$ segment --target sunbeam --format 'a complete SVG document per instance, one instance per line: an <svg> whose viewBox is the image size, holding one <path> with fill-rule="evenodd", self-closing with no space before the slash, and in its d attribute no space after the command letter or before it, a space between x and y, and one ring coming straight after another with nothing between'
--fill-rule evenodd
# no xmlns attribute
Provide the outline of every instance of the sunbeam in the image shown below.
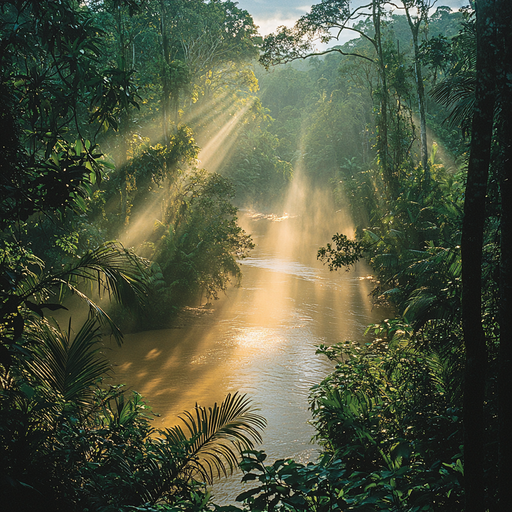
<svg viewBox="0 0 512 512"><path fill-rule="evenodd" d="M126 247L137 247L147 240L148 234L152 232L154 225L158 222L162 220L162 201L168 193L163 186L157 193L153 195L151 201L146 202L146 207L133 218L130 219L130 223L125 228L119 235L119 239Z"/></svg>
<svg viewBox="0 0 512 512"><path fill-rule="evenodd" d="M226 90L213 98L208 100L202 99L200 101L191 104L189 109L186 110L181 120L184 123L193 126L201 124L210 124L220 112L225 111L227 105L229 105L233 103L230 91Z"/></svg>
<svg viewBox="0 0 512 512"><path fill-rule="evenodd" d="M256 100L255 98L248 102L234 114L228 114L229 118L224 124L202 149L199 155L199 159L203 166L210 171L214 172L218 171L229 154L231 149L236 142L237 138L236 129L243 120L245 115L253 105Z"/></svg>

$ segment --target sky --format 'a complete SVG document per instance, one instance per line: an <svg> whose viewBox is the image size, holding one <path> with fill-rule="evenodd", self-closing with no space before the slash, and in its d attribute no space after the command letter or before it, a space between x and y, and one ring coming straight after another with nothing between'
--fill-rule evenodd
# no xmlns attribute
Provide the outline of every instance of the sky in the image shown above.
<svg viewBox="0 0 512 512"><path fill-rule="evenodd" d="M238 7L246 10L252 15L256 25L259 26L259 31L261 35L266 35L276 30L278 26L283 25L291 27L300 16L309 12L311 6L322 1L311 2L302 0L234 0L238 2ZM457 9L464 5L468 5L469 0L438 0L435 6L448 6L453 9ZM360 0L356 0L352 5L363 2Z"/></svg>

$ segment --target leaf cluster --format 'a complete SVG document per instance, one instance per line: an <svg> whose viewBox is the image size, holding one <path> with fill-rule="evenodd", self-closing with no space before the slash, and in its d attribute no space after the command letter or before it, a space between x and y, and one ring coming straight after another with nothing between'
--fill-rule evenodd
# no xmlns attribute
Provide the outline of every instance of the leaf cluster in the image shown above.
<svg viewBox="0 0 512 512"><path fill-rule="evenodd" d="M85 9L80 9L75 2L48 2L42 9L39 2L3 2L0 29L0 93L2 97L1 119L9 129L8 138L1 145L7 149L0 159L1 174L0 189L3 228L17 219L25 220L34 213L82 206L86 189L101 179L101 161L95 145L87 140L81 119L89 113L90 121L99 121L98 129L106 123L116 126L115 113L137 103L128 76L116 70L102 68L99 64L102 49L101 30L94 25L90 13Z"/></svg>
<svg viewBox="0 0 512 512"><path fill-rule="evenodd" d="M348 272L351 266L364 257L365 253L368 253L369 249L368 245L363 241L351 240L345 235L337 233L338 234L333 235L332 240L335 243L334 248L330 243L318 250L317 257L322 262L326 263L331 271L345 267Z"/></svg>
<svg viewBox="0 0 512 512"><path fill-rule="evenodd" d="M362 472L350 472L340 459L324 460L319 463L302 464L290 459L280 459L271 464L265 464L266 454L263 452L252 451L246 453L240 465L245 473L243 481L257 483L257 486L240 494L236 499L244 504L243 510L254 512L296 512L300 511L317 512L327 512L339 510L366 512L380 510L384 511L405 509L416 512L438 510L432 500L432 492L451 494L452 488L456 488L461 477L461 467L460 460L453 464L448 464L420 481L417 477L414 466L401 461L411 455L406 447L397 445L392 456L385 457L387 467L368 475Z"/></svg>

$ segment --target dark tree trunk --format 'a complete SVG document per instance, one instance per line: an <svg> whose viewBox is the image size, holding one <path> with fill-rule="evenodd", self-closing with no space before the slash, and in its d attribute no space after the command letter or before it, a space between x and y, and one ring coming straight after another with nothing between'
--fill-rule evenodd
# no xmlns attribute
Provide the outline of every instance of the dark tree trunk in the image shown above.
<svg viewBox="0 0 512 512"><path fill-rule="evenodd" d="M426 119L425 96L421 65L419 54L418 33L418 28L413 34L413 40L415 56L415 76L417 92L418 104L420 123L420 133L421 159L422 165L424 172L426 182L430 181L430 172L428 158L428 147L427 134Z"/></svg>
<svg viewBox="0 0 512 512"><path fill-rule="evenodd" d="M421 68L421 64L419 61L419 47L416 37L415 46L415 53L417 53L415 64L418 104L419 109L420 125L421 158L422 165L425 175L425 179L428 183L430 179L430 172L428 158L428 148L427 133L426 120L425 97L422 73Z"/></svg>
<svg viewBox="0 0 512 512"><path fill-rule="evenodd" d="M462 257L462 314L466 360L463 409L464 431L464 455L466 512L485 512L484 489L484 434L485 430L483 409L485 392L487 353L485 334L482 325L481 296L482 289L481 276L483 239L486 216L486 199L493 125L493 117L495 98L494 76L493 27L494 2L490 0L480 0L476 3L477 21L477 38L476 101L472 124L470 155L464 207L464 215L461 247Z"/></svg>
<svg viewBox="0 0 512 512"><path fill-rule="evenodd" d="M504 512L510 509L512 500L512 408L510 403L512 395L512 2L508 0L500 0L497 10L499 14L498 25L498 55L497 74L499 82L499 95L501 111L499 130L500 156L500 185L502 210L501 215L500 299L500 332L499 373L498 377L499 387L498 405L499 413L499 496L500 510Z"/></svg>
<svg viewBox="0 0 512 512"><path fill-rule="evenodd" d="M169 138L170 102L170 48L167 21L167 15L165 2L162 0L160 2L161 15L160 22L161 26L160 26L162 41L162 114L162 128L163 144L169 144Z"/></svg>
<svg viewBox="0 0 512 512"><path fill-rule="evenodd" d="M128 224L128 205L127 182L127 178L126 174L128 158L130 127L131 123L130 118L129 106L128 105L122 110L119 121L119 154L117 160L117 166L119 170L119 177L120 203L121 217L123 225ZM126 36L124 18L125 15L120 5L116 9L117 23L117 31L119 35L119 41L118 54L120 58L120 72L127 73L127 51Z"/></svg>
<svg viewBox="0 0 512 512"><path fill-rule="evenodd" d="M373 2L373 22L375 30L375 48L377 52L379 75L380 73L380 84L381 88L380 95L380 111L378 121L378 131L377 148L384 181L387 187L390 200L395 201L398 196L399 185L395 170L391 163L389 155L388 124L388 107L389 97L387 82L387 72L382 45L381 24L382 9L379 2Z"/></svg>
<svg viewBox="0 0 512 512"><path fill-rule="evenodd" d="M423 20L423 15L414 22L411 16L408 4L404 1L404 5L413 41L415 78L420 122L420 143L421 161L426 182L430 181L430 174L428 158L427 130L426 125L426 120L425 95L420 58L419 41L418 37L420 26Z"/></svg>

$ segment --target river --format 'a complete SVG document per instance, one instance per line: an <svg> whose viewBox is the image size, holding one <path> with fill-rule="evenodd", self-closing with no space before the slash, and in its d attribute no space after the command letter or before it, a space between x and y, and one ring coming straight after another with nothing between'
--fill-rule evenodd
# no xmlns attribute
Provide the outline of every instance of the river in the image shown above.
<svg viewBox="0 0 512 512"><path fill-rule="evenodd" d="M306 462L315 458L318 450L310 441L314 432L309 424L308 395L310 387L321 380L333 367L325 357L315 354L317 345L349 340L364 341L364 329L370 323L380 321L387 312L372 306L368 296L372 287L367 266L359 264L351 271L330 272L316 257L317 248L327 243L334 232L350 229L346 217L327 203L324 196L306 195L295 190L287 206L290 213L278 216L244 212L240 216L240 225L251 234L256 245L249 258L242 261L243 278L240 288L232 287L209 309L201 310L181 327L127 335L121 349L113 348L110 356L115 368L115 379L142 393L159 417L154 420L154 427L162 428L176 424L178 414L197 404L207 406L223 400L227 393L238 391L246 393L268 422L262 445L270 460L287 457ZM216 503L233 502L240 489L238 476L214 485Z"/></svg>

